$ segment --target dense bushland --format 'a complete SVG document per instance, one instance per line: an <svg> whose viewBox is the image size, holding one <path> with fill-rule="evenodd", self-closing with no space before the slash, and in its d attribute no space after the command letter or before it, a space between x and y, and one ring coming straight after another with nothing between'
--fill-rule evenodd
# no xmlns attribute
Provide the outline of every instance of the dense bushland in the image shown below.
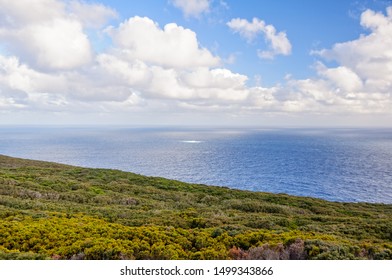
<svg viewBox="0 0 392 280"><path fill-rule="evenodd" d="M184 183L177 181L144 176L115 170L91 169L0 156L0 259L392 259L392 205L361 203L335 203L312 198L298 197L281 194L260 193Z"/></svg>

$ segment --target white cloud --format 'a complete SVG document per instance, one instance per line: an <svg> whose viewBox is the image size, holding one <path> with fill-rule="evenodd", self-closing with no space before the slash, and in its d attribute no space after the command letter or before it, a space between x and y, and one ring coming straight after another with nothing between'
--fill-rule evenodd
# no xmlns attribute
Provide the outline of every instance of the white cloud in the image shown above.
<svg viewBox="0 0 392 280"><path fill-rule="evenodd" d="M17 57L8 57L0 56L0 84L5 86L10 89L19 91L27 94L33 92L56 92L63 91L66 87L66 81L62 75L48 74L42 73L30 68L25 64L21 64Z"/></svg>
<svg viewBox="0 0 392 280"><path fill-rule="evenodd" d="M134 17L115 27L106 28L107 33L112 37L114 44L111 50L93 56L88 36L83 32L85 27L96 28L115 14L103 7L73 1L66 5L59 1L41 0L34 3L34 8L39 17L32 16L23 9L23 5L13 4L0 11L8 17L0 22L0 43L7 43L11 56L0 55L0 107L29 110L67 112L90 110L107 112L121 108L149 106L159 100L161 105L168 104L173 108L173 104L204 107L218 106L229 107L236 103L246 103L250 92L246 85L247 77L223 68L214 68L220 64L220 58L212 55L208 49L200 47L195 32L172 23L161 28L149 18ZM88 8L99 11L96 16L83 21L80 19ZM22 41L29 41L29 45L23 44ZM51 11L46 14L45 9Z"/></svg>
<svg viewBox="0 0 392 280"><path fill-rule="evenodd" d="M150 65L140 60L124 60L114 54L102 54L97 57L98 64L95 68L95 73L100 79L102 86L114 84L119 87L130 88L140 93L140 98L144 98L150 100L156 99L165 100L179 100L199 103L200 101L207 102L225 102L229 100L245 100L248 92L246 85L247 77L230 71L224 68L194 67L185 69L169 68L158 65Z"/></svg>
<svg viewBox="0 0 392 280"><path fill-rule="evenodd" d="M52 75L38 72L30 68L26 65L20 63L16 57L11 57L7 58L0 55L0 84L0 103L7 104L11 107L19 109L42 110L52 111L54 108L58 108L67 104L66 97L64 94L67 88L67 81L60 75Z"/></svg>
<svg viewBox="0 0 392 280"><path fill-rule="evenodd" d="M362 13L361 18L361 25L366 28L368 28L374 31L380 30L381 32L385 31L388 32L388 25L390 25L392 16L392 7L388 7L386 11L387 11L387 16L385 16L380 12L375 12L369 9Z"/></svg>
<svg viewBox="0 0 392 280"><path fill-rule="evenodd" d="M185 17L199 17L201 14L209 12L210 6L212 0L171 0L171 3L182 11Z"/></svg>
<svg viewBox="0 0 392 280"><path fill-rule="evenodd" d="M238 107L240 103L250 107L250 95L260 107L265 100L271 100L271 96L267 97L258 90L248 88L246 84L248 77L223 68L214 68L220 64L220 58L212 55L208 49L200 47L195 32L172 23L161 28L149 18L134 17L117 26L105 29L115 43L110 51L93 56L89 39L84 32L83 27L95 28L116 13L102 6L72 1L67 7L63 2L52 0L41 0L36 2L34 8L40 16L36 17L22 11L23 5L7 6L7 19L1 22L0 40L9 42L14 56L0 56L0 86L1 107L10 106L22 108L54 111L77 110L77 108L93 108L88 103L94 102L101 104L93 109L115 108L114 103L130 106L145 106L149 103L155 104L155 100L159 100L163 103L203 107ZM88 8L99 11L97 16L84 21L79 19ZM21 43L27 39L30 43L28 47ZM52 12L45 13L46 8Z"/></svg>
<svg viewBox="0 0 392 280"><path fill-rule="evenodd" d="M253 18L252 23L245 19L236 18L227 23L227 24L234 33L238 33L241 37L245 38L249 43L253 42L260 34L263 35L266 42L270 50L258 50L258 57L265 59L273 59L277 55L287 55L291 54L291 44L287 37L286 32L278 32L277 34L276 28L272 25L267 25L264 21L257 18Z"/></svg>
<svg viewBox="0 0 392 280"><path fill-rule="evenodd" d="M228 101L242 101L246 99L248 91L244 84L246 77L242 75L236 74L226 69L216 69L200 68L190 71L186 71L171 69L167 69L157 66L150 67L151 80L147 83L139 88L146 98L153 98L178 100L192 102L197 104L201 102L206 103L225 103Z"/></svg>
<svg viewBox="0 0 392 280"><path fill-rule="evenodd" d="M161 115L179 110L185 115L190 111L201 116L204 111L218 115L222 112L229 115L266 114L317 114L330 116L340 112L353 114L372 113L390 114L392 108L392 7L384 14L366 10L361 17L361 25L370 32L352 41L335 44L331 48L313 52L322 60L315 65L315 76L307 79L297 80L288 75L285 83L271 87L262 87L260 83L252 87L247 84L249 79L246 75L224 68L219 57L214 55L207 49L200 46L195 32L173 23L161 27L149 18L133 17L116 26L112 26L105 29L114 44L104 52L94 53L90 39L86 34L85 28L99 29L111 18L115 16L116 12L102 5L73 1L37 0L30 6L34 13L26 12L26 1L0 1L0 46L7 51L0 55L0 108L2 112L24 111L39 112L69 112L115 115L119 112L150 112L152 116L159 111ZM264 37L270 49L258 51L261 58L271 58L279 54L288 55L291 51L291 45L284 32L277 32L274 27L256 18L251 22L241 19L233 19L227 25L251 44L260 36ZM338 66L329 67L327 60L334 60ZM89 8L97 14L85 17Z"/></svg>
<svg viewBox="0 0 392 280"><path fill-rule="evenodd" d="M46 22L61 17L65 17L65 5L62 1L52 0L37 0L33 1L29 0L20 0L16 1L0 0L0 22L3 27L6 26L12 28L21 28L33 23L37 24Z"/></svg>
<svg viewBox="0 0 392 280"><path fill-rule="evenodd" d="M362 81L356 73L349 68L344 66L340 66L335 68L328 68L321 63L318 63L318 74L331 82L336 88L345 92L354 92L362 89L363 85Z"/></svg>
<svg viewBox="0 0 392 280"><path fill-rule="evenodd" d="M361 25L366 28L370 28L371 32L369 35L363 35L358 39L342 43L335 44L332 49L326 49L316 52L315 53L326 59L337 61L340 64L353 70L361 78L365 80L374 79L379 79L381 77L392 79L392 70L391 66L392 58L392 7L390 7L386 17L381 13L376 13L370 10L365 11L361 17Z"/></svg>
<svg viewBox="0 0 392 280"><path fill-rule="evenodd" d="M239 33L240 36L244 38L249 42L252 42L258 35L263 33L265 28L265 22L256 18L253 18L252 22L249 22L249 21L245 19L236 18L227 23L227 25L232 29L234 33Z"/></svg>
<svg viewBox="0 0 392 280"><path fill-rule="evenodd" d="M148 18L134 17L122 23L118 28L111 27L107 29L107 33L111 36L117 49L118 53L128 60L138 59L150 63L167 67L184 68L188 67L211 66L215 66L220 63L220 59L214 56L205 48L200 47L196 37L196 33L189 29L186 29L174 23L166 24L162 30L159 25Z"/></svg>
<svg viewBox="0 0 392 280"><path fill-rule="evenodd" d="M3 17L0 28L0 42L9 50L33 67L49 70L64 70L76 68L89 63L92 58L92 50L90 42L87 36L84 32L82 23L77 19L66 13L66 7L62 2L54 0L39 0L31 2L26 0L18 1L8 1L0 0L0 16Z"/></svg>
<svg viewBox="0 0 392 280"><path fill-rule="evenodd" d="M278 32L277 34L275 27L271 25L267 25L264 30L266 41L269 43L271 50L267 51L259 51L258 54L261 58L266 58L271 59L275 57L273 56L280 55L287 55L291 54L291 44L287 38L287 36L285 32Z"/></svg>
<svg viewBox="0 0 392 280"><path fill-rule="evenodd" d="M274 111L279 110L278 107L279 105L275 95L279 91L278 87L265 88L258 86L257 87L253 87L249 89L249 96L247 102L248 109L253 110Z"/></svg>
<svg viewBox="0 0 392 280"><path fill-rule="evenodd" d="M231 88L238 89L245 88L245 83L248 79L247 76L235 73L233 73L227 69L215 69L211 70L207 68L200 68L195 71L188 73L186 73L183 77L184 82L191 88L219 88L226 89Z"/></svg>
<svg viewBox="0 0 392 280"><path fill-rule="evenodd" d="M330 49L325 49L311 53L318 55L323 59L336 61L340 66L327 68L323 63L318 63L316 67L319 77L311 80L306 87L302 87L302 90L307 89L313 85L323 83L325 84L323 91L325 93L329 92L329 99L325 98L325 102L334 98L334 104L339 105L341 110L355 112L372 112L376 113L391 111L392 105L392 7L388 7L386 15L369 10L362 13L361 18L361 25L365 28L370 30L370 34L366 35L361 35L358 39L346 42L336 44Z"/></svg>
<svg viewBox="0 0 392 280"><path fill-rule="evenodd" d="M71 1L69 5L69 9L73 15L75 15L83 24L85 26L89 28L99 28L105 25L110 19L117 18L118 16L117 12L114 10L101 4L88 4L83 2L77 1Z"/></svg>
<svg viewBox="0 0 392 280"><path fill-rule="evenodd" d="M78 21L63 19L57 19L45 24L34 25L21 30L14 37L14 34L7 34L9 38L21 47L21 56L34 65L43 69L60 69L60 70L76 68L88 64L92 58L92 51L90 43L87 37L83 32L82 27ZM23 44L23 42L29 42L29 44Z"/></svg>
<svg viewBox="0 0 392 280"><path fill-rule="evenodd" d="M97 60L98 66L93 76L96 76L101 82L104 81L108 84L115 84L123 86L134 87L140 87L151 82L152 76L150 69L147 64L139 60L135 60L131 62L122 59L114 55L108 54L101 54L97 56Z"/></svg>

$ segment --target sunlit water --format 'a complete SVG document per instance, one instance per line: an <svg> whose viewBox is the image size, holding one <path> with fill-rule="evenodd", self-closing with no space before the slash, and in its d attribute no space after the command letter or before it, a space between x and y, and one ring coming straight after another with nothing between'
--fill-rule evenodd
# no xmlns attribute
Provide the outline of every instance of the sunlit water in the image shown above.
<svg viewBox="0 0 392 280"><path fill-rule="evenodd" d="M173 129L79 128L0 128L0 153L11 156L64 163L81 166L119 169L147 175L164 177L189 182L226 186L233 188L316 197L334 201L356 201L392 203L392 130L384 129L258 129Z"/></svg>

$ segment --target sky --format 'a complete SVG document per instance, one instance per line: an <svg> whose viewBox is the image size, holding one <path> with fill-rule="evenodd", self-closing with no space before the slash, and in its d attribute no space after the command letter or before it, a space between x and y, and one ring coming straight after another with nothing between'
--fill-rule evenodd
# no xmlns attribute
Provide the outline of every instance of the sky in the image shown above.
<svg viewBox="0 0 392 280"><path fill-rule="evenodd" d="M378 0L350 0L328 1L298 0L253 1L249 0L152 0L134 1L112 0L20 0L16 1L0 0L0 125L126 125L130 126L201 125L217 126L352 127L362 126L375 127L392 126L392 1Z"/></svg>

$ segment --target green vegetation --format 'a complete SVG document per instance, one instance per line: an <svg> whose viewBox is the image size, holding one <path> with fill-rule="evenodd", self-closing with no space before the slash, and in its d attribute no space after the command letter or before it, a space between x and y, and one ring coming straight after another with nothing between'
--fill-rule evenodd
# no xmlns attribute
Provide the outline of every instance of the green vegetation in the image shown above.
<svg viewBox="0 0 392 280"><path fill-rule="evenodd" d="M117 170L92 169L0 156L0 259L392 259L392 205L360 203L335 203L312 198L298 197L280 194L260 193L186 183L162 178L147 177Z"/></svg>

